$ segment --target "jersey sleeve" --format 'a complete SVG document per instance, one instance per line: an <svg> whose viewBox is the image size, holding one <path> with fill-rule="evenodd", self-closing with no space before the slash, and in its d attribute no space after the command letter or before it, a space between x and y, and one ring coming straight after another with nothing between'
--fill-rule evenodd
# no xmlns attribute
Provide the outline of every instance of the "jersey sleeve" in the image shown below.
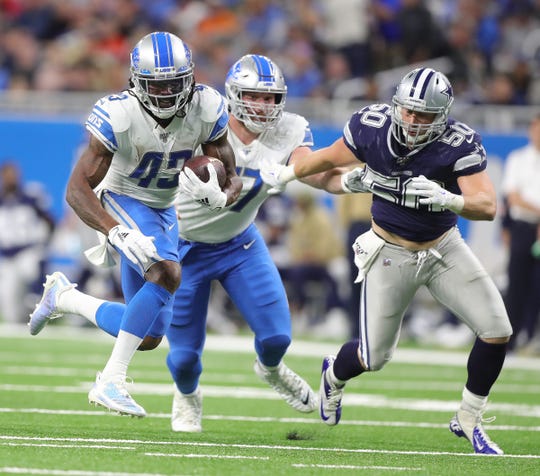
<svg viewBox="0 0 540 476"><path fill-rule="evenodd" d="M486 169L487 165L487 155L479 135L475 131L472 142L466 144L459 149L460 157L455 162L453 171L457 178L466 175L472 175Z"/></svg>
<svg viewBox="0 0 540 476"><path fill-rule="evenodd" d="M390 120L385 111L386 105L375 105L379 110L372 112L369 105L355 112L346 123L343 130L342 137L346 145L361 162L366 162L366 156L365 151L369 144L376 140L375 132L380 128L384 126L386 122ZM376 116L377 120L370 118L372 116Z"/></svg>
<svg viewBox="0 0 540 476"><path fill-rule="evenodd" d="M122 100L128 100L127 94L119 94L121 95L107 96L102 98L95 103L92 111L85 122L85 126L87 130L103 143L108 150L113 153L117 151L119 146L117 134L129 128L130 120L128 115L122 105Z"/></svg>
<svg viewBox="0 0 540 476"><path fill-rule="evenodd" d="M201 118L205 126L206 138L203 143L213 142L220 137L226 132L229 116L224 98L214 89L206 85L198 84L196 88L200 94L201 100L200 104L201 108Z"/></svg>

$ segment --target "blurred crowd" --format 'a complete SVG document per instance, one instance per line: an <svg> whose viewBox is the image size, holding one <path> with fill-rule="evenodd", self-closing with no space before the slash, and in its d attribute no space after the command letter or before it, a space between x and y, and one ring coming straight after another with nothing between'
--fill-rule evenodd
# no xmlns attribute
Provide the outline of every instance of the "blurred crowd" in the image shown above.
<svg viewBox="0 0 540 476"><path fill-rule="evenodd" d="M458 100L475 104L540 104L540 0L322 0L104 0L0 0L0 90L77 91L117 91L126 87L129 52L137 40L149 31L166 30L177 34L193 48L197 80L223 90L223 77L234 60L248 52L269 55L281 66L287 80L290 97L342 97L371 100L382 99L375 76L378 72L443 57Z"/></svg>

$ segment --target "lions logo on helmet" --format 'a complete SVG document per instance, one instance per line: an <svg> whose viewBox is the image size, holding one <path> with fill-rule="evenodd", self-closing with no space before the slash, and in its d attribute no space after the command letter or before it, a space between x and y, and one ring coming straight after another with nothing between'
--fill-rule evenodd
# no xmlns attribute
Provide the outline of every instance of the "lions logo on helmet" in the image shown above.
<svg viewBox="0 0 540 476"><path fill-rule="evenodd" d="M281 117L285 104L287 89L283 75L279 67L271 60L265 56L250 54L242 57L229 69L225 84L225 90L232 115L246 126L252 133L260 133L275 126ZM273 93L275 97L274 104L265 106L262 110L254 110L251 104L243 99L243 93Z"/></svg>
<svg viewBox="0 0 540 476"><path fill-rule="evenodd" d="M154 32L142 38L135 46L131 53L131 80L133 84L133 91L140 101L146 107L157 117L165 119L182 112L191 99L193 93L194 83L192 55L187 45L179 38L171 33L163 32Z"/></svg>
<svg viewBox="0 0 540 476"><path fill-rule="evenodd" d="M430 68L417 68L406 75L399 84L392 99L393 106L392 115L392 133L395 139L402 145L411 148L418 146L424 146L434 141L443 133L447 126L450 109L454 99L451 85L445 75ZM402 119L402 109L419 112L433 114L433 121L428 124L408 123Z"/></svg>

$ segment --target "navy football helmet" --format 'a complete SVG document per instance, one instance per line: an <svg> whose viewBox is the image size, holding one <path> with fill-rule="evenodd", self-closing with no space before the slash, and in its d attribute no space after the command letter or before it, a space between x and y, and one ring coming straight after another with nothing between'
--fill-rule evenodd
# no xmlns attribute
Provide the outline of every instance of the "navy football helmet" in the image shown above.
<svg viewBox="0 0 540 476"><path fill-rule="evenodd" d="M226 78L225 87L226 96L229 102L231 114L245 125L251 132L260 133L275 126L282 114L285 105L287 89L283 75L279 67L271 59L260 55L250 54L242 57L231 67ZM247 92L262 93L273 93L275 97L275 103L264 107L262 113L259 107L256 111L249 102L244 100L242 95Z"/></svg>
<svg viewBox="0 0 540 476"><path fill-rule="evenodd" d="M143 37L136 45L131 53L131 80L134 92L142 103L157 117L165 119L173 116L184 109L192 97L194 85L192 54L188 46L179 38L171 33L163 32L154 32Z"/></svg>
<svg viewBox="0 0 540 476"><path fill-rule="evenodd" d="M393 106L392 113L392 134L400 144L409 148L426 145L436 140L444 131L447 125L450 109L454 99L451 84L444 74L429 68L417 68L406 75L400 82L392 99ZM403 108L408 110L434 114L434 120L428 124L411 124L403 120L401 112Z"/></svg>

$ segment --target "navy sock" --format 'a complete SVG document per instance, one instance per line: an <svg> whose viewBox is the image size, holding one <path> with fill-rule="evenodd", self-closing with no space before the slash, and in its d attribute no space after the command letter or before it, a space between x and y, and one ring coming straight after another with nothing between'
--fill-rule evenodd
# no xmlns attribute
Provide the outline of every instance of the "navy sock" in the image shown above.
<svg viewBox="0 0 540 476"><path fill-rule="evenodd" d="M346 381L361 374L365 371L361 364L358 356L359 340L355 338L355 340L350 341L343 345L337 355L333 365L333 371L336 378L343 381Z"/></svg>
<svg viewBox="0 0 540 476"><path fill-rule="evenodd" d="M467 364L468 378L466 384L466 388L475 395L484 396L488 396L491 388L497 379L502 368L505 359L507 344L489 344L477 338L471 351Z"/></svg>

